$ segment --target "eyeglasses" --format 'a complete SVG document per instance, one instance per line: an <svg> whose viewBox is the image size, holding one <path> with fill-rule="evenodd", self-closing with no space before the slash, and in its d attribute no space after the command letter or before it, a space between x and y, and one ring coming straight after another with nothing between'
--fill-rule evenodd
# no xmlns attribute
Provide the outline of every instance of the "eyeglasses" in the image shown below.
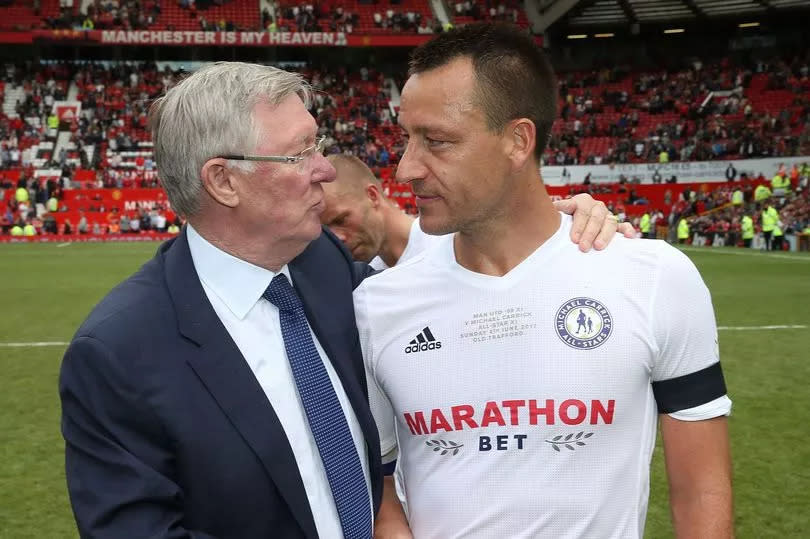
<svg viewBox="0 0 810 539"><path fill-rule="evenodd" d="M291 164L296 164L297 172L304 173L311 171L314 156L318 154L322 155L327 146L327 136L320 136L316 141L314 145L306 148L299 153L293 156L288 156L242 155L222 155L217 157L224 159L246 161L271 162Z"/></svg>

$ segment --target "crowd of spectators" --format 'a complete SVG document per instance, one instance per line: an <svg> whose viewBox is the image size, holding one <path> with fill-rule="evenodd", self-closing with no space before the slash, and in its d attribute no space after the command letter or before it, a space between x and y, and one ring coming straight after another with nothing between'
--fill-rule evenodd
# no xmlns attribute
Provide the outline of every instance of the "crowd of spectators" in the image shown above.
<svg viewBox="0 0 810 539"><path fill-rule="evenodd" d="M55 102L66 98L68 70L64 65L54 64L43 66L7 64L0 71L0 77L3 81L4 88L22 88L22 99L17 99L14 105L16 116L8 117L0 111L0 170L17 166L28 166L36 156L33 149L46 138L49 123L53 125L52 107ZM46 150L44 157L53 157Z"/></svg>
<svg viewBox="0 0 810 539"><path fill-rule="evenodd" d="M750 216L757 232L762 230L762 214L771 206L778 214L777 226L784 235L804 233L810 226L810 165L806 163L799 167L794 167L794 171L800 171L790 181L788 189L783 192L775 189L767 192L763 198L757 199L754 183L748 183L739 186L727 185L714 189L696 192L685 190L671 208L669 220L670 229L674 231L674 226L682 218L686 218L690 228L690 241L698 245L733 246L741 244L741 224L743 216ZM740 200L735 203L734 192L740 190ZM759 177L756 183L768 184L764 177ZM782 246L787 249L787 243Z"/></svg>
<svg viewBox="0 0 810 539"><path fill-rule="evenodd" d="M402 0L393 0L383 7L370 0L360 0L358 9L371 19L363 30L368 31L372 28L386 32L427 34L441 31L454 25L475 21L500 21L514 23L521 21L522 3L517 0L469 0L449 4L452 21L444 25L427 10L403 4ZM92 30L107 29L136 30L152 28L160 22L163 0L94 0L79 9L73 0L61 0L58 14L42 18L41 27L53 29ZM269 9L265 7L261 12L261 29L273 32L282 31L314 32L325 31L352 33L357 31L361 19L359 11L351 11L341 2L323 1L319 2L305 1L282 2L275 0ZM228 19L211 20L207 13L208 8L222 6L235 0L166 0L189 12L189 17L197 21L202 31L256 30L259 28L242 28ZM35 15L40 15L40 0L35 0L33 6Z"/></svg>
<svg viewBox="0 0 810 539"><path fill-rule="evenodd" d="M44 18L43 23L47 28L60 29L88 30L118 28L126 30L146 29L152 26L157 20L161 13L161 0L94 0L78 11L74 8L73 0L60 0L60 11L57 16Z"/></svg>
<svg viewBox="0 0 810 539"><path fill-rule="evenodd" d="M635 73L619 68L560 76L560 117L546 153L545 163L558 165L678 161L792 156L808 154L810 148L810 50L788 59L778 59L733 65L729 59L707 65L697 62L682 70ZM756 97L747 93L755 77L766 82L760 90L791 92L788 100L775 111L769 104L757 108ZM610 137L610 143L603 153L587 153L582 150L586 138ZM754 94L761 93L758 86Z"/></svg>
<svg viewBox="0 0 810 539"><path fill-rule="evenodd" d="M19 230L18 235L57 234L69 235L73 234L86 235L122 234L152 232L178 232L182 221L170 211L165 202L150 203L147 207L141 207L128 211L120 211L118 207L106 207L101 196L75 196L73 214L78 211L79 219L74 223L68 218L62 219L61 227L57 223L58 213L71 211L63 201L65 178L49 178L43 179L32 176L29 170L23 172L16 183L0 178L0 200L7 200L0 214L0 234L14 234L13 228Z"/></svg>
<svg viewBox="0 0 810 539"><path fill-rule="evenodd" d="M499 1L485 0L481 2L474 0L463 0L452 4L455 16L471 18L476 21L495 21L513 23L517 23L519 19L521 9L523 9L522 2L514 0Z"/></svg>
<svg viewBox="0 0 810 539"><path fill-rule="evenodd" d="M345 68L324 68L307 73L315 88L319 89L315 96L312 112L318 121L320 133L328 138L328 153L343 153L357 156L372 167L386 167L396 163L404 148L395 126L390 105L390 90L386 87L384 74L364 67L356 74L349 74Z"/></svg>
<svg viewBox="0 0 810 539"><path fill-rule="evenodd" d="M570 164L581 140L597 133L609 136L618 149L603 157L601 163L658 160L664 152L667 159L719 158L723 155L700 153L715 140L733 140L739 135L747 145L747 136L760 137L777 150L760 154L737 150L734 155L769 156L810 151L807 143L809 100L803 89L808 81L807 62L788 62L760 63L751 71L713 65L701 70L634 75L616 69L577 76L561 76L562 120L572 122L572 133L556 130L551 140L551 155L561 151L566 157L561 164ZM33 182L31 164L36 158L42 168L56 170L56 188L85 187L126 188L159 186L146 125L149 104L184 75L151 63L69 63L8 65L3 74L6 88L22 88L24 98L16 103L17 118L0 117L0 165L5 168L23 167L26 181ZM374 168L395 167L404 150L384 74L366 67L353 72L344 67L307 68L303 74L317 90L311 110L329 143L327 153L354 154ZM735 208L710 212L729 198L729 193L721 191L698 193L670 211L676 216L710 214L695 220L696 231L707 225L735 228ZM37 149L39 143L52 139L52 102L65 99L69 84L75 84L82 112L69 122L70 148L58 151ZM766 77L766 87L794 93L788 115L756 110L744 90L759 75ZM645 205L647 200L636 195L633 178L623 178L625 196L613 210L623 214L624 205ZM660 122L643 139L638 131L645 115L668 114L674 121ZM805 225L806 206L786 206L785 217L797 216L797 227ZM711 91L730 92L702 109L698 103ZM31 200L50 199L53 190L42 181L46 195L35 189ZM608 111L620 115L615 123L607 124L599 117ZM615 89L630 76L633 89L630 93ZM89 181L84 173L81 184L74 176L77 170L93 171ZM586 188L597 197L603 186L591 185ZM789 135L802 126L804 137ZM691 153L687 150L694 141L700 144ZM593 155L579 162L598 162ZM741 129L738 118L746 122Z"/></svg>
<svg viewBox="0 0 810 539"><path fill-rule="evenodd" d="M101 188L159 187L147 126L148 107L152 100L178 81L184 74L166 67L161 70L155 63L62 63L45 67L28 64L7 66L4 80L9 88L22 87L27 98L17 106L20 116L13 118L0 117L0 139L3 145L0 157L8 168L20 167L24 169L19 186L31 192L32 206L6 208L15 216L6 223L10 225L20 219L26 222L41 219L42 215L27 216L37 201L41 207L55 192L58 200L62 188ZM373 166L385 167L395 164L403 148L393 122L389 91L382 74L364 67L352 74L343 68L308 69L304 74L317 89L311 111L318 118L321 133L328 136L330 144L327 152L355 154ZM46 181L33 178L32 155L25 159L20 156L17 141L28 137L34 143L53 142L54 131L48 132L50 108L53 99L63 99L70 83L75 84L81 111L62 132L68 132L70 150L40 153L38 167L52 171L56 175ZM90 206L85 211L110 212L109 208ZM84 173L80 182L76 175L78 171L91 172L89 180ZM6 184L5 189L16 188Z"/></svg>
<svg viewBox="0 0 810 539"><path fill-rule="evenodd" d="M352 33L359 23L359 15L355 12L349 11L339 4L331 5L325 2L321 3L303 2L305 3L281 5L276 1L273 6L272 12L265 8L262 12L262 23L264 28L272 32L280 31L285 32L317 32L325 30L336 32Z"/></svg>

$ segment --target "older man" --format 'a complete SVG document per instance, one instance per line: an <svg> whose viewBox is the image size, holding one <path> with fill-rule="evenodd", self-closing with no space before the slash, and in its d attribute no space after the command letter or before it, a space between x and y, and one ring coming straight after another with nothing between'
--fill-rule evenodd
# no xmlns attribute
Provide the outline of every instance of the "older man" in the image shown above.
<svg viewBox="0 0 810 539"><path fill-rule="evenodd" d="M270 67L224 62L200 69L168 92L152 109L152 131L161 179L174 209L189 221L180 237L163 245L154 258L102 300L79 329L65 355L60 378L68 489L82 537L326 537L369 538L381 491L379 442L369 409L351 295L367 267L356 266L338 240L320 227L319 215L323 208L323 183L334 180L335 170L322 154L315 121L307 110L311 92L300 76Z"/></svg>

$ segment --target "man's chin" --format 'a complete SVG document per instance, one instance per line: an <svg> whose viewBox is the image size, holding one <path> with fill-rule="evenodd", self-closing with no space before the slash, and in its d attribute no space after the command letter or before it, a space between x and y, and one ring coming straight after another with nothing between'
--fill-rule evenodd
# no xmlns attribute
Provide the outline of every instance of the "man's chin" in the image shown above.
<svg viewBox="0 0 810 539"><path fill-rule="evenodd" d="M438 236L448 234L456 231L452 224L447 220L438 216L432 215L426 215L425 212L420 212L420 217L419 221L420 227L425 234Z"/></svg>
<svg viewBox="0 0 810 539"><path fill-rule="evenodd" d="M364 248L360 247L355 247L351 252L352 258L356 261L365 263L369 263L373 260L376 255L368 250Z"/></svg>

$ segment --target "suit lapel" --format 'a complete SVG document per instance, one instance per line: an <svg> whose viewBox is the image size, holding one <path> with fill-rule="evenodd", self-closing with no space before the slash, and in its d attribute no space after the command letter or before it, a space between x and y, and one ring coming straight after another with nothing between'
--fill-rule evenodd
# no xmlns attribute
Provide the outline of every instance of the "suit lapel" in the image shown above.
<svg viewBox="0 0 810 539"><path fill-rule="evenodd" d="M327 318L335 315L325 310L326 306L335 304L329 299L334 293L329 282L311 279L294 260L289 266L294 285L302 300L309 323L338 375L367 440L372 436L377 436L376 426L371 415L366 394L359 382L365 373L354 369L346 347L352 344L346 336L326 331L330 326L335 328L335 323L328 323ZM348 325L353 331L355 322L353 317L351 321L340 321L341 324Z"/></svg>
<svg viewBox="0 0 810 539"><path fill-rule="evenodd" d="M228 418L260 460L307 537L318 538L311 510L294 455L279 420L256 378L207 299L194 267L185 230L164 254L167 285L175 305L180 333L200 346L197 353L186 360Z"/></svg>

